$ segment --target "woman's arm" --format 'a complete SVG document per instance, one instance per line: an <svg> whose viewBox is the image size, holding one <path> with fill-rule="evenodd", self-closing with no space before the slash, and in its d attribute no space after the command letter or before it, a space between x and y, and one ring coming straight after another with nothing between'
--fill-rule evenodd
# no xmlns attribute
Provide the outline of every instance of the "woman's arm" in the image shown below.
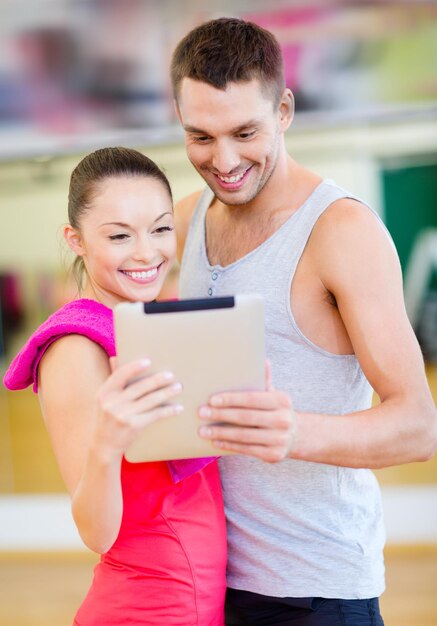
<svg viewBox="0 0 437 626"><path fill-rule="evenodd" d="M57 341L48 349L39 365L39 398L43 414L60 470L72 499L72 513L82 539L90 549L99 553L105 553L114 542L119 532L123 508L120 471L122 457L126 449L140 431L151 421L180 412L177 405L159 406L178 393L179 388L173 384L169 373L161 373L143 378L150 364L136 361L119 368L112 374L107 354L97 344L80 335L69 335ZM128 386L128 381L142 376L138 381Z"/></svg>

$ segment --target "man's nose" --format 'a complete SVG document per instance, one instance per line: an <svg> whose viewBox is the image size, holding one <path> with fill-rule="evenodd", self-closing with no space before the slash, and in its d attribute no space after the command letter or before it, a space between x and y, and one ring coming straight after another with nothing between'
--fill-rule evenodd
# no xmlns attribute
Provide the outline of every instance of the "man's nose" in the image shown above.
<svg viewBox="0 0 437 626"><path fill-rule="evenodd" d="M217 143L214 148L212 164L217 173L223 175L231 174L238 166L240 162L239 156L234 146L230 145L227 141L222 143Z"/></svg>

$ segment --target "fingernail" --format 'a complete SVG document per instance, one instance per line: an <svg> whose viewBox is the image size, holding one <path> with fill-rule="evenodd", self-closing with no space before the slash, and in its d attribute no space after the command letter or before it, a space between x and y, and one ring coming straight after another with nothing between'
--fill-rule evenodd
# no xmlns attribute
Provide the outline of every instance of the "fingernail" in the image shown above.
<svg viewBox="0 0 437 626"><path fill-rule="evenodd" d="M166 373L165 371L162 375L165 380L170 380L174 379L174 374L172 372L168 371Z"/></svg>
<svg viewBox="0 0 437 626"><path fill-rule="evenodd" d="M183 388L181 383L174 383L176 384L172 385L172 390L177 392L182 390L182 388Z"/></svg>
<svg viewBox="0 0 437 626"><path fill-rule="evenodd" d="M184 406L180 404L176 404L178 405L174 405L174 412L175 414L179 414L183 412L184 410Z"/></svg>
<svg viewBox="0 0 437 626"><path fill-rule="evenodd" d="M212 435L212 429L204 426L199 429L199 434L204 437L211 437Z"/></svg>
<svg viewBox="0 0 437 626"><path fill-rule="evenodd" d="M210 404L214 406L218 406L223 404L223 400L222 397L218 396L213 396L209 401Z"/></svg>
<svg viewBox="0 0 437 626"><path fill-rule="evenodd" d="M141 359L140 361L140 365L143 367L147 367L150 366L151 362L149 359Z"/></svg>
<svg viewBox="0 0 437 626"><path fill-rule="evenodd" d="M202 406L199 410L199 416L203 418L206 418L211 417L212 413L211 409L207 406Z"/></svg>

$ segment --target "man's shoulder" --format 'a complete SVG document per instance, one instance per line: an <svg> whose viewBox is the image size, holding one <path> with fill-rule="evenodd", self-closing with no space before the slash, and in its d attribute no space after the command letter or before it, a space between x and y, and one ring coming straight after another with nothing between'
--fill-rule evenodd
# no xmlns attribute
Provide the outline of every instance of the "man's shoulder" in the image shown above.
<svg viewBox="0 0 437 626"><path fill-rule="evenodd" d="M178 245L178 256L180 262L181 260L189 227L194 211L204 190L200 189L185 197L178 201L175 205L175 222Z"/></svg>
<svg viewBox="0 0 437 626"><path fill-rule="evenodd" d="M344 197L333 202L322 214L316 224L314 230L314 234L318 237L323 239L333 236L337 238L344 236L349 238L354 236L361 237L367 235L371 237L377 232L385 232L382 222L368 205L356 198L350 197Z"/></svg>
<svg viewBox="0 0 437 626"><path fill-rule="evenodd" d="M391 238L381 219L365 204L353 198L343 198L333 203L322 214L314 228L309 245L311 256L319 268L324 284L328 285L330 281L339 279L344 275L350 278L354 275L358 277L360 268L365 267L375 272L379 272L378 267L383 264L397 272L398 261L396 252Z"/></svg>
<svg viewBox="0 0 437 626"><path fill-rule="evenodd" d="M176 218L185 221L190 221L193 213L198 202L203 192L203 189L200 189L184 197L178 201L175 205L175 214Z"/></svg>

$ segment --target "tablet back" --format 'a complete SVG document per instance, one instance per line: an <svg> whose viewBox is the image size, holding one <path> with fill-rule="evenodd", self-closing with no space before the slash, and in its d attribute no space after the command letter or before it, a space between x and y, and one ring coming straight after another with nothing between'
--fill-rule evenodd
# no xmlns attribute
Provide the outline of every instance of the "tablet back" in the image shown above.
<svg viewBox="0 0 437 626"><path fill-rule="evenodd" d="M144 303L121 303L114 308L115 332L118 364L122 364L138 358L149 357L152 363L151 372L167 370L174 372L176 381L183 383L183 392L174 400L184 406L183 413L173 417L161 419L147 426L125 453L127 460L133 462L164 460L222 455L223 451L213 447L211 443L198 437L197 431L201 423L197 415L198 407L207 402L209 396L216 392L228 390L261 390L265 388L264 311L262 297L254 295L241 295L234 297L202 300L180 301L173 303L155 303L168 311L164 312L144 313ZM217 304L220 308L189 310L203 303L209 307Z"/></svg>

